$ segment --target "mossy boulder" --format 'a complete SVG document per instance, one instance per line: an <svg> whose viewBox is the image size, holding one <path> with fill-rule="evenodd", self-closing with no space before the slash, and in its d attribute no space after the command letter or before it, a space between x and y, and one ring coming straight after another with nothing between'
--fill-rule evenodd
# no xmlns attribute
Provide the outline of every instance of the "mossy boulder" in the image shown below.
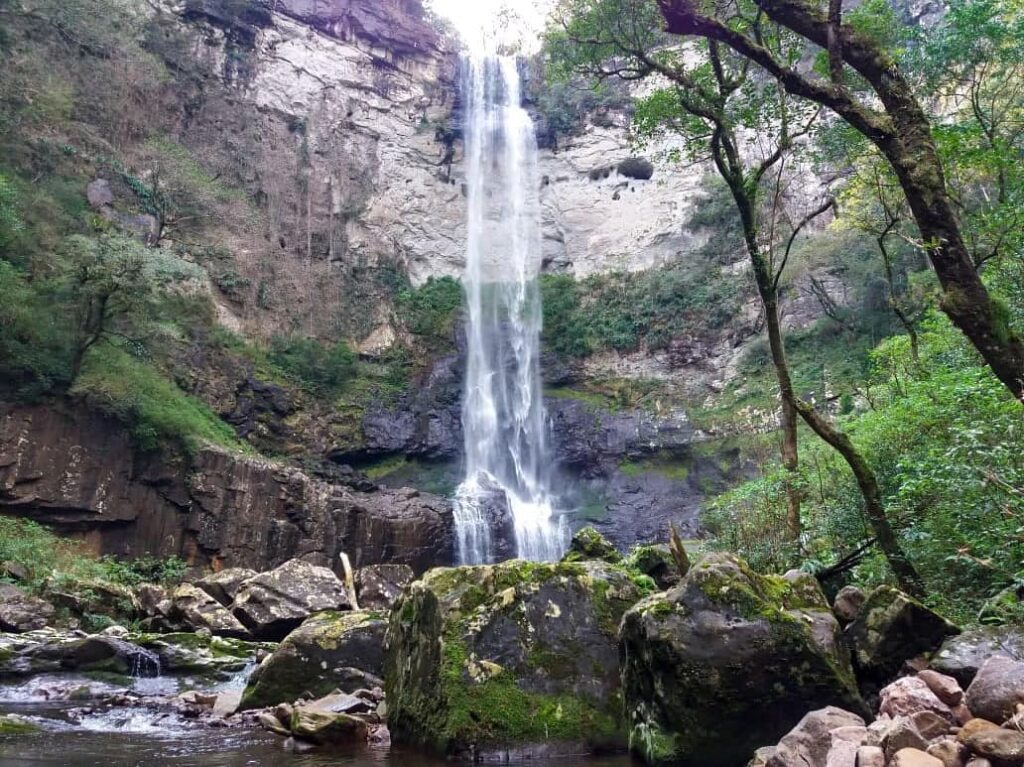
<svg viewBox="0 0 1024 767"><path fill-rule="evenodd" d="M622 561L622 556L616 549L612 543L592 527L585 527L575 533L572 538L566 553L562 560L566 562L572 562L588 560L600 560L614 564Z"/></svg>
<svg viewBox="0 0 1024 767"><path fill-rule="evenodd" d="M862 606L855 621L847 629L847 635L854 651L853 660L858 676L868 689L876 689L897 675L906 661L924 653L931 653L940 647L945 639L960 633L960 628L906 594L890 586L881 586L872 592Z"/></svg>
<svg viewBox="0 0 1024 767"><path fill-rule="evenodd" d="M273 650L275 645L268 643L257 643L234 638L214 636L206 633L177 632L173 633L139 633L130 635L129 639L135 644L156 654L159 660L161 672L165 674L179 674L198 675L214 678L225 678L241 670L254 661L259 653Z"/></svg>
<svg viewBox="0 0 1024 767"><path fill-rule="evenodd" d="M5 714L0 716L0 737L5 736L19 735L35 733L41 731L40 726L30 720L15 714Z"/></svg>
<svg viewBox="0 0 1024 767"><path fill-rule="evenodd" d="M436 755L466 758L544 755L625 748L626 732L622 714L616 633L622 613L645 594L643 584L624 567L595 561L548 564L512 560L498 565L434 569L407 588L393 609L388 632L386 683L389 727L393 740Z"/></svg>
<svg viewBox="0 0 1024 767"><path fill-rule="evenodd" d="M812 710L831 705L866 714L840 634L838 625L818 584L810 575L761 576L734 555L713 552L696 563L676 587L643 600L625 614L620 628L623 689L632 750L651 765L684 763L712 767L744 763L758 747L774 743Z"/></svg>
<svg viewBox="0 0 1024 767"><path fill-rule="evenodd" d="M626 564L637 571L652 578L660 590L668 589L678 584L681 578L680 572L675 559L668 544L650 544L633 547L626 559Z"/></svg>
<svg viewBox="0 0 1024 767"><path fill-rule="evenodd" d="M250 677L240 705L243 710L292 702L304 695L319 697L338 689L351 693L357 689L381 685L384 665L384 642L387 623L384 614L373 612L344 612L328 611L311 617L285 638L276 650L265 659Z"/></svg>

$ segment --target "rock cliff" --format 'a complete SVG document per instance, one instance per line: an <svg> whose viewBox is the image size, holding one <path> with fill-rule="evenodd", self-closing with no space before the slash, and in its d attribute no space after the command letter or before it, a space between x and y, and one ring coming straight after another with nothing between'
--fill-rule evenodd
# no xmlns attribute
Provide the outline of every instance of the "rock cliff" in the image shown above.
<svg viewBox="0 0 1024 767"><path fill-rule="evenodd" d="M189 457L138 453L120 424L79 408L0 406L0 512L29 516L85 539L97 554L180 556L197 565L237 566L267 569L295 556L336 568L339 553L346 552L356 566L388 562L408 564L418 571L453 560L452 517L446 500L410 489L376 490L364 480L361 490L315 478L298 469L206 448Z"/></svg>

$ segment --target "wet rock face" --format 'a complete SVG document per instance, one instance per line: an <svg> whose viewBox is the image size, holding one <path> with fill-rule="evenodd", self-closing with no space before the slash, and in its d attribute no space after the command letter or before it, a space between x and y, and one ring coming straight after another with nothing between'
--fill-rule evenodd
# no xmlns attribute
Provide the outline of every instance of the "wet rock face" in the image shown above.
<svg viewBox="0 0 1024 767"><path fill-rule="evenodd" d="M511 561L497 565L432 570L406 590L393 609L388 632L386 673L390 728L393 740L434 754L468 757L571 753L626 745L622 719L616 631L622 612L643 594L624 568L600 562L542 564Z"/></svg>
<svg viewBox="0 0 1024 767"><path fill-rule="evenodd" d="M623 689L632 749L649 764L735 765L744 762L756 748L776 741L810 709L831 705L864 712L848 658L839 639L839 627L816 581L811 577L788 579L756 575L743 561L726 554L710 554L693 566L677 587L645 599L625 614L620 631Z"/></svg>
<svg viewBox="0 0 1024 767"><path fill-rule="evenodd" d="M382 684L384 660L384 638L387 622L382 614L370 612L330 612L320 613L308 619L298 628L289 634L275 651L262 662L249 679L241 705L243 709L257 708L292 702L304 695L323 696L337 689L350 693L360 689L371 689Z"/></svg>
<svg viewBox="0 0 1024 767"><path fill-rule="evenodd" d="M297 469L206 448L189 460L177 455L137 455L121 424L77 408L23 407L0 404L0 507L84 536L96 552L124 556L181 556L196 565L241 566L265 570L298 555L332 566L340 552L347 551L355 566L388 562L407 564L417 572L452 561L454 545L450 505L439 497L410 490L378 490L367 492L313 478Z"/></svg>

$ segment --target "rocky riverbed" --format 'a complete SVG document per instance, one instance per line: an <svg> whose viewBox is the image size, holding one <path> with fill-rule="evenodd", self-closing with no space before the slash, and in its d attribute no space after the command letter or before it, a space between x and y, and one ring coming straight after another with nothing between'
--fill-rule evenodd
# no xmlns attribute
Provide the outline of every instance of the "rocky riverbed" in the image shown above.
<svg viewBox="0 0 1024 767"><path fill-rule="evenodd" d="M578 533L561 563L508 562L477 567L435 568L417 579L405 565L366 567L346 582L327 569L294 559L270 571L222 570L169 589L142 584L113 601L132 607L132 618L93 634L75 627L74 613L13 585L4 585L0 618L0 765L52 752L41 743L65 743L74 755L52 764L399 764L429 764L431 759L552 761L633 757L652 765L795 767L1019 767L1024 764L1024 630L1006 625L963 630L889 586L867 594L848 586L829 604L814 577L794 571L783 576L758 574L734 555L710 552L691 565L685 551L664 546L641 547L624 556L592 529Z"/></svg>

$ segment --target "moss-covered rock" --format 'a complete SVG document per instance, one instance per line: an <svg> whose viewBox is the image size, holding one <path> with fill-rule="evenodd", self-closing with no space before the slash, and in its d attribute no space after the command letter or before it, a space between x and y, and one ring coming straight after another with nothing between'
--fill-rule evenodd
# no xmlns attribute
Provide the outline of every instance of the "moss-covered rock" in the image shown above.
<svg viewBox="0 0 1024 767"><path fill-rule="evenodd" d="M499 565L434 569L408 587L391 612L385 677L392 739L438 755L468 757L496 754L530 754L540 747L548 755L562 751L598 750L626 746L626 733L622 715L616 632L622 613L645 594L625 567L594 561L550 564L510 561Z"/></svg>
<svg viewBox="0 0 1024 767"><path fill-rule="evenodd" d="M652 578L661 590L673 587L680 581L681 577L678 567L670 549L667 544L649 544L634 547L626 559L626 564L633 569Z"/></svg>
<svg viewBox="0 0 1024 767"><path fill-rule="evenodd" d="M923 653L930 653L940 647L946 638L961 633L958 627L911 597L890 586L881 586L871 593L862 606L857 618L846 630L854 651L853 660L858 676L868 687L873 689L885 684L899 672L905 661Z"/></svg>
<svg viewBox="0 0 1024 767"><path fill-rule="evenodd" d="M611 542L592 527L585 527L576 532L573 536L563 561L570 562L589 560L600 560L614 564L621 562L623 558Z"/></svg>
<svg viewBox="0 0 1024 767"><path fill-rule="evenodd" d="M858 693L848 656L839 640L839 627L816 581L810 576L760 576L743 561L729 554L713 553L696 563L676 588L644 599L624 615L620 632L623 686L632 750L650 764L734 765L745 762L757 747L776 742L810 710L832 705L867 713Z"/></svg>
<svg viewBox="0 0 1024 767"><path fill-rule="evenodd" d="M271 643L257 643L233 638L213 636L205 633L178 632L174 633L141 633L129 635L129 639L135 644L156 654L159 659L161 673L167 674L195 674L216 678L221 678L242 670L257 657L260 652L268 652L277 646Z"/></svg>
<svg viewBox="0 0 1024 767"><path fill-rule="evenodd" d="M308 619L297 629L287 636L277 649L261 663L250 678L241 702L241 709L257 708L295 700L306 693L318 698L338 688L350 693L359 688L380 685L384 662L384 640L387 622L383 614L371 612L331 612L320 613Z"/></svg>
<svg viewBox="0 0 1024 767"><path fill-rule="evenodd" d="M33 722L20 716L11 714L0 715L0 737L7 736L27 734L38 732L42 729Z"/></svg>

